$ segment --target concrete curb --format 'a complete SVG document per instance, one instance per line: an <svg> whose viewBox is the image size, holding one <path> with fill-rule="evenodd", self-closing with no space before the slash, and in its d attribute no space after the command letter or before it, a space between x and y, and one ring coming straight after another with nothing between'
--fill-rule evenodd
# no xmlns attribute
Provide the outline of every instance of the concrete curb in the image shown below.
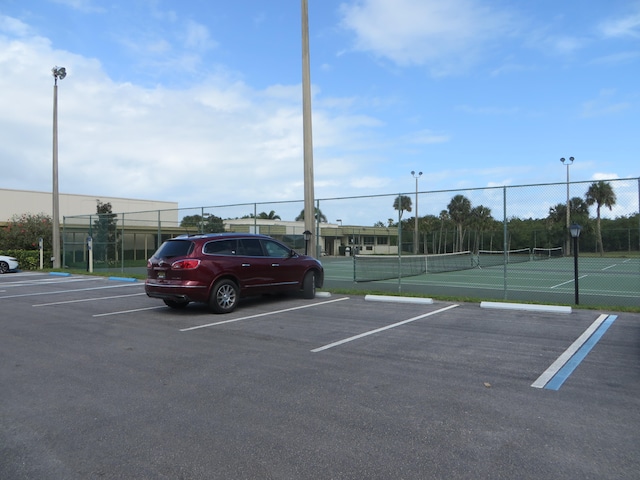
<svg viewBox="0 0 640 480"><path fill-rule="evenodd" d="M572 312L572 308L568 306L541 305L533 304L519 304L515 303L493 302L481 302L480 307L483 308L506 309L513 310L519 310L536 311L558 313L563 313L567 314Z"/></svg>
<svg viewBox="0 0 640 480"><path fill-rule="evenodd" d="M365 295L365 301L390 302L402 303L423 304L433 304L433 299L429 298L409 297L396 296L374 295Z"/></svg>

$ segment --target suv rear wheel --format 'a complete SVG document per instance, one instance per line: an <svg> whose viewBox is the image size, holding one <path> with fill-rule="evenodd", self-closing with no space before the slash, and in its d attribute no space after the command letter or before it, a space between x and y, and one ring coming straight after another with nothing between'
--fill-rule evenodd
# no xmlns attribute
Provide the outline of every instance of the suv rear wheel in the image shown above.
<svg viewBox="0 0 640 480"><path fill-rule="evenodd" d="M232 280L226 279L222 279L215 283L212 291L209 303L210 308L216 313L230 313L235 309L238 303L239 297L238 287Z"/></svg>

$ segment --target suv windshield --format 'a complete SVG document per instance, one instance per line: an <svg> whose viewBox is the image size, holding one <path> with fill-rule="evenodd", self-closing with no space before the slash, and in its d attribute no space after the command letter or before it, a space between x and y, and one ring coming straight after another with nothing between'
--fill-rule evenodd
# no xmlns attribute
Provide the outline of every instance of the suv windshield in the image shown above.
<svg viewBox="0 0 640 480"><path fill-rule="evenodd" d="M194 247L194 243L190 241L180 240L169 240L162 244L159 248L154 255L157 258L169 258L182 256L186 256L192 252Z"/></svg>

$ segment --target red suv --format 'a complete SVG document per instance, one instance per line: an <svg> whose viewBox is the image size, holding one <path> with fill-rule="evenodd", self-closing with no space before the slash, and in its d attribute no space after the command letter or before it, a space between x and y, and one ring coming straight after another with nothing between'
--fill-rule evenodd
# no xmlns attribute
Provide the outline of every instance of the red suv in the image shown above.
<svg viewBox="0 0 640 480"><path fill-rule="evenodd" d="M304 298L315 298L315 289L323 286L324 272L321 263L312 257L301 255L287 246L266 235L229 233L181 236L165 241L148 261L145 291L149 297L162 299L167 306L174 308L184 308L191 302L206 302L215 313L228 313L235 309L241 296L296 290L303 292Z"/></svg>

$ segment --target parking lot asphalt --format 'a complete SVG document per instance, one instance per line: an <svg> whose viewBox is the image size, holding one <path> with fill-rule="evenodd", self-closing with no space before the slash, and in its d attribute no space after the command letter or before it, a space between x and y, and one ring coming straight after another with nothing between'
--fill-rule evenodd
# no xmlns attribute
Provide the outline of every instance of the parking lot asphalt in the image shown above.
<svg viewBox="0 0 640 480"><path fill-rule="evenodd" d="M443 302L424 304L367 301L364 296L329 295L306 300L294 295L246 299L232 315L213 315L201 304L175 311L144 295L143 283L89 276L57 276L28 272L0 275L0 479L425 479L636 479L640 470L640 314L575 310L570 313L481 309L479 304ZM608 325L574 366L556 389L545 388L539 380L603 314L608 316Z"/></svg>

